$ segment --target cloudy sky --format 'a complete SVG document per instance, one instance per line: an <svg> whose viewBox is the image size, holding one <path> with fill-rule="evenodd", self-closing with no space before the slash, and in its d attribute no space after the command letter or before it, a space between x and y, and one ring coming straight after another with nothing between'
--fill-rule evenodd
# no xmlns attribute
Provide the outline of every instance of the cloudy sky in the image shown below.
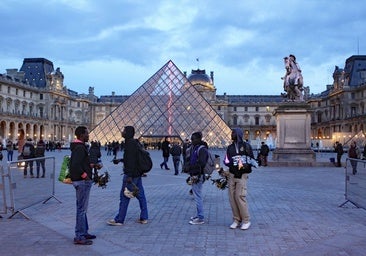
<svg viewBox="0 0 366 256"><path fill-rule="evenodd" d="M366 54L366 14L366 2L362 0L343 1L339 0L286 0L228 0L224 1L210 0L70 0L2 0L0 7L1 26L0 45L0 73L5 73L7 68L20 68L24 58L42 57L52 61L55 68L59 66L65 77L64 83L67 87L80 93L88 93L88 86L94 86L96 96L111 94L113 90L119 95L130 95L168 61L172 60L180 70L190 73L192 69L206 69L207 73L214 71L217 94L262 95L279 95L282 91L282 82L281 78L284 74L283 57L294 54L302 70L305 86L310 86L310 93L319 93L325 89L326 85L333 82L332 75L335 65L343 68L346 59L353 55Z"/></svg>

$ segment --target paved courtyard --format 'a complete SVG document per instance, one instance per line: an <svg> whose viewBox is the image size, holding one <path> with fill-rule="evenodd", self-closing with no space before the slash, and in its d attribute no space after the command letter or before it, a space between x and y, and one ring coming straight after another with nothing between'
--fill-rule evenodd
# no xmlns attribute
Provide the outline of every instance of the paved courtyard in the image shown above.
<svg viewBox="0 0 366 256"><path fill-rule="evenodd" d="M190 188L185 182L186 174L173 175L174 171L160 170L161 151L151 151L155 167L143 180L148 203L149 215L149 224L142 225L135 222L139 215L139 208L137 199L131 200L125 224L121 227L107 226L106 221L114 216L118 208L121 179L121 165L116 166L111 163L112 157L103 152L104 170L108 170L112 177L105 190L94 185L92 189L88 215L90 232L98 237L91 246L77 246L73 244L75 216L75 193L73 187L56 181L55 196L60 202L52 198L44 204L38 203L21 211L31 219L29 220L19 213L9 220L9 212L0 219L0 255L131 255L160 255L280 255L364 255L366 250L366 211L349 203L342 207L338 206L346 201L344 195L345 185L344 168L328 167L260 167L251 174L248 182L249 192L248 198L252 224L249 230L243 231L239 229L232 230L228 228L232 221L227 192L218 189L208 181L204 184L204 207L206 214L206 221L204 225L193 226L188 224L189 218L195 214L195 204L188 192ZM15 202L22 203L42 194L42 189L37 188L37 179L23 179L17 181ZM55 156L56 175L58 175L63 156L69 153L65 150L61 152L49 152L47 156ZM327 161L335 154L317 153L317 161ZM51 184L51 179L46 179L47 183Z"/></svg>

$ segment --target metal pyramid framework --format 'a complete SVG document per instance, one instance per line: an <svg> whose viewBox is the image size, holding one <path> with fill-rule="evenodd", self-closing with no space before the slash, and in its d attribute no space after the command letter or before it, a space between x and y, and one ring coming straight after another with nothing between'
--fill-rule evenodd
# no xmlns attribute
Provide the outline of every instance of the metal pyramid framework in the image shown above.
<svg viewBox="0 0 366 256"><path fill-rule="evenodd" d="M141 86L108 116L95 127L90 133L90 140L96 140L103 143L122 140L121 132L126 125L135 126L135 137L141 140L150 137L178 137L182 140L189 138L193 132L201 131L204 139L210 147L216 147L220 148L227 147L231 140L231 130L224 121L188 80L184 74L180 71L172 61L169 61Z"/></svg>

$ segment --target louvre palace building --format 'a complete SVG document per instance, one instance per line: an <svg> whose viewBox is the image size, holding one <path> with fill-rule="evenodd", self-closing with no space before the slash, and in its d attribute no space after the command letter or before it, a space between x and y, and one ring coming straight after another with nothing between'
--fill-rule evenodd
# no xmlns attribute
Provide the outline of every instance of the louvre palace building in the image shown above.
<svg viewBox="0 0 366 256"><path fill-rule="evenodd" d="M103 143L122 140L121 131L125 125L133 125L136 129L136 137L150 143L160 141L166 136L179 141L189 138L191 133L198 130L203 132L204 139L213 147L226 147L230 142L231 127L239 127L243 129L245 137L256 150L262 140L272 147L276 146L276 122L273 112L285 99L280 95L217 95L214 80L214 71L207 74L205 70L192 70L190 74L180 71L173 62L169 61L140 87L136 86L136 91L130 95L118 95L112 91L110 95L96 96L92 86L87 93L77 92L63 84L64 75L59 67L55 69L52 62L44 58L25 58L20 69L6 69L6 73L0 74L0 140L3 146L8 139L16 143L20 136L33 139L35 142L40 139L62 143L66 145L74 139L74 131L77 126L84 125L91 131L89 140L97 140ZM346 59L344 69L336 66L333 75L333 84L325 85L325 90L319 94L310 94L309 86L304 89L304 99L311 107L312 112L311 123L311 140L322 147L331 147L337 140L346 145L352 139L358 139L364 145L364 128L366 120L365 98L366 94L366 55L355 55Z"/></svg>

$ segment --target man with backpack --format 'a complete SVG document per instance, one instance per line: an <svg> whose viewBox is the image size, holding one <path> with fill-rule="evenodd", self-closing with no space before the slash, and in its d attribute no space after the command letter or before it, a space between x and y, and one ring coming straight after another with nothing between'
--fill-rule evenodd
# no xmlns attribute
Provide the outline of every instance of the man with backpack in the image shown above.
<svg viewBox="0 0 366 256"><path fill-rule="evenodd" d="M203 170L208 160L208 151L206 146L201 146L206 144L202 140L202 132L196 132L192 134L191 139L192 144L189 150L189 159L187 159L187 165L188 174L190 175L189 180L192 186L192 190L196 206L196 212L197 210L196 216L190 218L189 224L193 225L197 225L204 224L204 218L203 201L202 190L203 184L205 177Z"/></svg>
<svg viewBox="0 0 366 256"><path fill-rule="evenodd" d="M179 164L181 160L182 149L178 143L173 143L173 145L170 150L170 153L172 156L173 163L175 172L174 175L178 175L179 173Z"/></svg>
<svg viewBox="0 0 366 256"><path fill-rule="evenodd" d="M252 149L249 143L245 142L243 139L243 131L239 128L237 128L232 130L231 138L233 143L228 146L224 162L225 165L229 167L228 186L229 195L229 199L232 211L233 217L233 222L230 226L231 229L234 229L240 226L241 230L246 230L251 226L246 196L247 194L247 183L248 175L251 171L251 165L247 163L249 162L254 158Z"/></svg>
<svg viewBox="0 0 366 256"><path fill-rule="evenodd" d="M342 167L341 160L343 153L344 153L343 146L340 142L336 141L335 144L335 149L337 162L336 166L338 167Z"/></svg>
<svg viewBox="0 0 366 256"><path fill-rule="evenodd" d="M139 219L136 221L141 224L148 224L148 216L147 201L145 195L141 177L142 173L139 169L138 162L135 160L139 153L139 143L134 137L135 131L134 127L130 126L125 126L122 132L122 137L125 138L125 147L123 155L123 159L117 159L113 160L113 164L117 164L122 161L124 166L123 169L123 175L122 186L120 194L120 199L119 210L116 216L112 219L107 221L107 224L113 226L122 226L125 220L129 203L131 198L135 197L138 199L140 208L140 214ZM135 193L131 193L132 190Z"/></svg>
<svg viewBox="0 0 366 256"><path fill-rule="evenodd" d="M31 138L28 138L23 147L22 152L23 159L25 160L24 171L24 178L28 177L27 176L27 171L29 165L30 173L30 178L34 178L33 169L33 160L28 160L35 157L35 149Z"/></svg>
<svg viewBox="0 0 366 256"><path fill-rule="evenodd" d="M267 162L269 151L270 151L268 146L265 142L261 142L260 155L260 161L262 166L267 166L268 162Z"/></svg>
<svg viewBox="0 0 366 256"><path fill-rule="evenodd" d="M41 158L45 157L45 151L46 147L45 143L41 138L37 143L35 151L35 157L37 158ZM42 178L45 178L45 159L38 159L37 161L36 159L37 177L38 178L39 178L40 172L40 167L42 167Z"/></svg>

